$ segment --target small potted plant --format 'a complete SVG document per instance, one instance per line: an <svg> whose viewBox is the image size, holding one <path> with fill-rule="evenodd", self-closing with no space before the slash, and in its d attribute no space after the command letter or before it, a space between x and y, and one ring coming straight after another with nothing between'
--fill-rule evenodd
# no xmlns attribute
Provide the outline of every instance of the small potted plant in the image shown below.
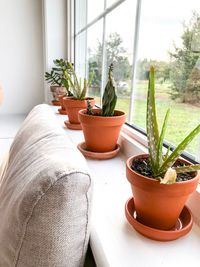
<svg viewBox="0 0 200 267"><path fill-rule="evenodd" d="M65 124L69 129L78 130L82 129L81 126L78 116L78 111L87 107L87 100L90 100L92 106L94 106L95 102L94 98L88 97L86 97L87 91L87 90L90 86L93 77L93 73L91 74L89 80L87 81L85 77L82 85L82 82L80 78L79 81L76 74L72 64L68 62L67 65L67 70L65 73L67 79L69 83L70 90L74 96L70 97L64 97L63 99L63 103L68 115L68 120L65 121Z"/></svg>
<svg viewBox="0 0 200 267"><path fill-rule="evenodd" d="M147 232L149 227L156 229L166 230L173 229L183 209L188 196L196 189L200 176L199 174L200 164L192 165L187 161L180 158L181 153L200 131L200 124L172 151L169 150L163 155L163 142L170 110L167 111L160 134L158 129L156 113L155 98L154 69L152 66L149 73L149 80L147 102L147 112L146 121L148 145L148 154L140 155L131 157L127 160L126 167L126 176L131 185L137 219L141 224L145 225Z"/></svg>
<svg viewBox="0 0 200 267"><path fill-rule="evenodd" d="M125 113L121 111L115 110L117 100L117 96L115 90L115 85L113 77L113 65L111 64L109 68L108 79L104 92L102 102L102 109L92 109L91 105L89 100L88 103L87 109L79 111L79 117L82 127L84 135L85 141L85 147L87 151L94 152L97 158L104 158L104 154L108 153L108 159L110 152L112 158L112 152L116 150L117 146L117 142L119 135L121 127L125 121Z"/></svg>
<svg viewBox="0 0 200 267"><path fill-rule="evenodd" d="M71 94L69 87L68 81L65 74L67 70L67 65L68 67L67 61L66 61L62 59L57 59L53 61L56 67L53 67L51 71L52 72L45 72L45 80L49 83L51 84L50 89L52 93L53 97L52 104L57 106L61 106L61 108L57 111L62 114L66 114L66 112L64 106L62 102L62 98L65 96L70 96Z"/></svg>

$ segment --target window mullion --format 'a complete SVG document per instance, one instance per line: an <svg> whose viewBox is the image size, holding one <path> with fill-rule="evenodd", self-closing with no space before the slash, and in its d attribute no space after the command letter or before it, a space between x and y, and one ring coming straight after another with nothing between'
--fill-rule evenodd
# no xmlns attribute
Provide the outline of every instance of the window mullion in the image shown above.
<svg viewBox="0 0 200 267"><path fill-rule="evenodd" d="M103 18L105 18L105 16L121 4L125 1L127 0L119 0L109 7L104 9L104 12L103 12L92 21L89 23L76 33L76 35L78 35L94 24L98 21Z"/></svg>
<svg viewBox="0 0 200 267"><path fill-rule="evenodd" d="M67 44L68 42L67 49L67 60L71 62L74 62L75 60L75 51L74 53L75 47L75 37L74 39L75 33L75 14L74 16L75 8L75 1L71 0L67 1Z"/></svg>
<svg viewBox="0 0 200 267"><path fill-rule="evenodd" d="M141 4L142 0L137 0L136 14L135 19L135 28L134 37L133 54L132 72L131 89L132 89L131 92L130 103L129 108L128 121L130 124L132 116L133 113L134 103L133 104L135 89L134 91L136 84L136 73L137 57L138 51L139 33L140 20L141 12Z"/></svg>
<svg viewBox="0 0 200 267"><path fill-rule="evenodd" d="M88 30L86 27L85 34L85 73L84 77L88 78L88 56L87 52L88 50L87 46L88 42ZM88 22L88 0L86 0L86 25Z"/></svg>
<svg viewBox="0 0 200 267"><path fill-rule="evenodd" d="M196 159L197 162L200 162L200 135L199 135L198 139L197 143L198 141L198 146L197 150Z"/></svg>
<svg viewBox="0 0 200 267"><path fill-rule="evenodd" d="M101 80L100 97L100 104L102 107L102 100L104 89L105 74L106 60L106 39L105 41L106 33L106 16L104 16L103 19L103 28L102 45L102 65L101 76ZM104 10L106 7L106 0L104 0Z"/></svg>

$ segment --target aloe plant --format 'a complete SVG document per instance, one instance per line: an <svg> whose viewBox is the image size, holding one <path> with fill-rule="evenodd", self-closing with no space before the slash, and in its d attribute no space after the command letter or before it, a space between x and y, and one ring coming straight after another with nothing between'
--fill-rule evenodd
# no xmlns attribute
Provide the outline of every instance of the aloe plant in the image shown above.
<svg viewBox="0 0 200 267"><path fill-rule="evenodd" d="M72 95L69 89L69 84L67 76L66 78L66 73L68 70L68 63L66 60L62 59L56 59L53 61L56 67L53 67L51 71L49 72L45 72L45 78L47 82L53 85L57 84L56 85L65 87L66 91L66 95L70 96Z"/></svg>
<svg viewBox="0 0 200 267"><path fill-rule="evenodd" d="M67 65L67 69L65 72L65 76L69 82L69 85L73 94L74 98L81 100L85 99L87 91L87 90L90 86L93 78L94 73L91 73L91 74L88 81L84 77L83 84L82 86L82 82L81 77L78 81L78 79L73 66L72 64L68 62Z"/></svg>
<svg viewBox="0 0 200 267"><path fill-rule="evenodd" d="M149 74L148 92L147 101L147 114L146 118L147 136L148 142L149 158L153 176L154 177L161 180L162 183L174 183L176 180L176 175L174 172L178 173L189 172L200 170L200 164L185 166L181 166L173 167L175 163L188 144L200 133L200 124L192 131L188 135L176 148L173 152L169 153L169 148L167 152L164 156L162 151L164 138L167 127L167 123L169 116L170 110L168 109L166 113L160 135L159 132L158 125L157 121L155 99L155 84L154 71L154 67L151 67ZM164 179L160 178L164 176ZM174 171L171 171L172 168Z"/></svg>

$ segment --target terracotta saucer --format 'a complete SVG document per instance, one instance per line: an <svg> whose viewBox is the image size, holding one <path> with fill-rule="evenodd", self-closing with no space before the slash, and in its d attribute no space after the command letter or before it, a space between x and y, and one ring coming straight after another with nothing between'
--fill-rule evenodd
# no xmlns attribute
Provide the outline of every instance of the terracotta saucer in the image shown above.
<svg viewBox="0 0 200 267"><path fill-rule="evenodd" d="M77 144L78 149L80 150L83 155L89 158L102 160L107 159L109 159L115 157L119 151L120 149L120 147L117 143L116 149L112 151L108 152L94 152L87 150L87 148L85 142L84 142Z"/></svg>
<svg viewBox="0 0 200 267"><path fill-rule="evenodd" d="M136 230L143 235L151 239L161 241L169 241L177 239L182 236L186 235L191 229L192 228L193 220L190 210L185 206L184 207L174 228L170 230L161 230L144 225L141 223L137 221L135 209L134 200L135 199L131 198L126 202L125 209L125 214L128 221L135 229Z"/></svg>
<svg viewBox="0 0 200 267"><path fill-rule="evenodd" d="M53 100L52 103L52 105L56 106L60 106L60 104L61 106L60 101Z"/></svg>
<svg viewBox="0 0 200 267"><path fill-rule="evenodd" d="M64 110L61 108L59 108L58 111L61 115L67 115L67 114L66 110Z"/></svg>
<svg viewBox="0 0 200 267"><path fill-rule="evenodd" d="M74 130L82 130L81 124L73 124L71 123L67 120L65 121L64 122L67 127L68 128Z"/></svg>

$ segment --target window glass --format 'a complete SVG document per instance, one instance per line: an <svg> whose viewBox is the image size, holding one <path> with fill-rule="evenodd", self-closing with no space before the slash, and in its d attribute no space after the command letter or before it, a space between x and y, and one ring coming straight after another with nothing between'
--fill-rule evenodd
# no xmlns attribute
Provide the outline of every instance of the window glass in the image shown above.
<svg viewBox="0 0 200 267"><path fill-rule="evenodd" d="M75 14L76 12L75 21L75 33L78 33L82 28L86 26L87 22L87 0L75 0Z"/></svg>
<svg viewBox="0 0 200 267"><path fill-rule="evenodd" d="M128 115L130 98L131 90L131 73L133 57L133 47L134 27L134 23L135 1L130 0L123 3L119 6L112 12L107 15L106 22L106 32L105 45L106 49L105 56L105 62L104 87L107 79L107 74L109 66L112 62L114 66L114 78L116 82L116 86L118 99L116 108L122 110ZM118 19L121 18L123 17L123 24L122 21ZM126 16L123 15L126 14Z"/></svg>
<svg viewBox="0 0 200 267"><path fill-rule="evenodd" d="M154 65L156 69L156 94L157 114L160 127L161 126L167 109L171 107L171 114L166 134L166 140L175 145L179 144L190 131L200 123L200 33L200 13L194 12L200 9L200 1L182 1L180 6L180 2L171 0L166 1L152 0L153 1L143 0L142 4L141 17L139 36L139 49L137 65L137 80L134 95L134 111L132 115L132 123L144 129L145 129L146 113L146 101L148 70L150 65ZM197 154L198 144L200 140L199 136L188 146L187 151L193 155Z"/></svg>
<svg viewBox="0 0 200 267"><path fill-rule="evenodd" d="M87 58L86 55L86 41L87 33L88 32L84 31L76 37L75 55L75 67L77 75L83 79L85 76L86 78L86 65L85 63Z"/></svg>
<svg viewBox="0 0 200 267"><path fill-rule="evenodd" d="M170 106L171 113L166 134L166 141L176 146L180 143L189 132L200 123L200 1L193 0L187 1L179 1L169 0L165 1L155 0L145 0L141 1L141 9L138 15L140 23L136 25L138 30L139 36L139 40L134 40L135 34L136 0L127 0L121 3L102 18L91 24L91 22L103 12L105 2L107 8L114 4L117 0L76 0L76 38L75 42L76 48L76 69L81 76L88 76L93 69L95 74L89 94L95 96L97 103L100 103L100 93L106 84L108 68L110 63L114 63L114 77L116 81L118 98L117 109L124 110L130 123L146 131L146 102L148 82L148 72L150 65L154 65L156 70L156 96L158 123L161 128L165 113ZM187 147L187 151L191 156L200 161L200 135ZM83 27L87 27L84 32L79 32ZM138 44L138 50L134 48L134 44ZM136 70L134 76L132 70ZM133 54L134 50L138 54Z"/></svg>
<svg viewBox="0 0 200 267"><path fill-rule="evenodd" d="M95 0L97 1L92 0L88 0L87 9L88 10L87 15L88 18L87 21L90 22L100 14L104 11L104 1L106 0Z"/></svg>
<svg viewBox="0 0 200 267"><path fill-rule="evenodd" d="M88 92L90 96L94 96L97 104L100 104L100 92L101 88L102 68L102 41L103 25L103 21L102 19L96 23L88 29L87 37L88 35L87 44L87 76L89 77L92 72L94 73L94 74L89 92Z"/></svg>
<svg viewBox="0 0 200 267"><path fill-rule="evenodd" d="M116 2L118 1L116 0L106 0L106 7L109 7Z"/></svg>

